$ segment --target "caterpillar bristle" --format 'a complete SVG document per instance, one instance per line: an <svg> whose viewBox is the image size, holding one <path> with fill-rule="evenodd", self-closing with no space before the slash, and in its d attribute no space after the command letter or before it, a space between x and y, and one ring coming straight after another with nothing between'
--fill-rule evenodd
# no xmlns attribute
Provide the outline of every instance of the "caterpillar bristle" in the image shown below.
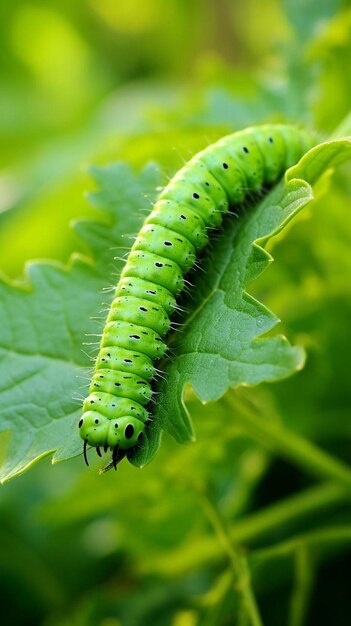
<svg viewBox="0 0 351 626"><path fill-rule="evenodd" d="M115 260L122 261L120 262L125 263L127 258L128 254L127 254L123 256L117 256L113 257L114 259Z"/></svg>
<svg viewBox="0 0 351 626"><path fill-rule="evenodd" d="M166 377L164 375L160 374L156 374L153 379L155 382L160 379L162 380L166 380Z"/></svg>
<svg viewBox="0 0 351 626"><path fill-rule="evenodd" d="M91 378L91 374L90 376L85 376L82 374L76 374L76 379L81 380L87 381L89 382ZM91 372L91 367L90 370Z"/></svg>
<svg viewBox="0 0 351 626"><path fill-rule="evenodd" d="M78 405L81 406L84 401L85 398L82 396L80 397L73 397L71 398L72 402L73 402Z"/></svg>
<svg viewBox="0 0 351 626"><path fill-rule="evenodd" d="M93 349L96 349L97 350L97 352L100 346L100 342L83 342L82 345L87 346L95 346L97 347Z"/></svg>

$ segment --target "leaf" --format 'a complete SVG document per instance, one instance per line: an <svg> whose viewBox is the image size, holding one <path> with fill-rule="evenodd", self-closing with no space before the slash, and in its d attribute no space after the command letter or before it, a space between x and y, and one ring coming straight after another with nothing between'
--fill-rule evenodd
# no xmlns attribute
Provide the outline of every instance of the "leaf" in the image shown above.
<svg viewBox="0 0 351 626"><path fill-rule="evenodd" d="M12 430L7 460L0 475L3 481L22 472L39 458L55 452L53 461L64 460L81 453L81 442L77 430L77 422L81 409L72 398L83 392L77 376L89 380L89 356L81 350L88 334L99 334L103 325L103 316L97 321L92 318L100 315L102 299L107 306L111 297L101 295L102 289L116 280L122 261L113 261L122 246L130 246L124 235L137 232L143 218L140 209L147 210L161 179L154 166L146 167L138 177L123 163L92 170L100 188L90 199L103 210L104 223L78 222L75 227L94 260L94 264L77 255L67 269L58 264L34 263L28 266L26 288L2 281L0 285L2 307L0 311L2 334L0 352L0 370L1 430ZM203 266L209 274L197 273L191 315L184 325L184 332L175 337L176 355L169 367L168 385L161 387L154 420L148 430L143 449L128 456L134 464L141 465L150 460L158 448L163 427L181 441L193 437L189 418L183 405L183 386L190 383L202 400L219 398L229 386L277 379L290 374L303 363L303 354L300 349L291 347L284 337L259 338L277 323L275 316L245 292L244 287L266 267L271 257L259 245L279 229L312 198L312 190L303 177L305 170L313 180L348 150L346 142L336 141L321 146L310 152L300 168L293 168L295 179L286 178L286 186L280 185L261 203L247 211L215 240Z"/></svg>
<svg viewBox="0 0 351 626"><path fill-rule="evenodd" d="M68 269L59 264L31 263L27 267L25 288L4 281L0 283L0 321L1 331L0 354L0 376L1 430L12 430L12 435L7 454L7 460L1 470L0 477L5 480L22 472L36 460L56 451L53 461L67 459L81 452L81 441L77 431L77 421L81 412L81 403L72 399L82 394L82 384L88 381L87 366L92 365L82 348L87 339L86 334L97 334L101 329L92 318L99 315L103 298L102 293L112 269L118 271L122 263L112 261L119 252L116 248L127 245L122 235L137 232L143 217L140 211L149 207L144 194L154 195L156 185L161 182L154 166L145 167L138 178L125 163L92 170L101 190L91 198L95 205L104 205L105 223L79 222L76 229L94 256L95 265L76 255Z"/></svg>
<svg viewBox="0 0 351 626"><path fill-rule="evenodd" d="M284 336L262 337L279 322L276 316L246 292L245 287L264 270L272 259L262 246L274 235L278 233L301 209L313 199L313 191L311 186L325 170L351 157L351 141L342 139L320 144L303 156L299 163L287 171L284 178L262 202L243 211L238 220L229 226L230 216L226 219L221 237L214 240L210 254L206 256L202 265L203 272L193 275L197 286L193 288L195 301L188 299L181 303L192 312L179 332L172 335L170 342L174 352L164 364L166 375L157 387L158 395L154 411L154 421L149 433L149 447L134 451L128 456L132 463L143 465L151 459L163 428L181 443L195 439L192 425L184 403L184 388L190 384L198 397L205 402L219 399L228 388L243 385L253 385L266 381L274 381L288 376L303 366L304 354L301 348L291 346Z"/></svg>

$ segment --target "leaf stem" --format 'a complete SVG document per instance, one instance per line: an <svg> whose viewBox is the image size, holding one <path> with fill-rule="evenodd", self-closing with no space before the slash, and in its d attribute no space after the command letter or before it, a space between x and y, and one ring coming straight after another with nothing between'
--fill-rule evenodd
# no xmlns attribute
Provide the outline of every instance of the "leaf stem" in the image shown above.
<svg viewBox="0 0 351 626"><path fill-rule="evenodd" d="M273 536L276 530L300 520L312 514L316 517L322 515L322 512L345 504L350 498L349 490L334 483L328 483L309 488L245 517L230 526L228 530L229 542L234 541L238 544L254 542L268 535ZM201 536L197 541L193 538L172 552L168 550L166 559L163 553L153 559L151 571L166 574L179 574L208 563L222 558L221 548L223 544L219 541L217 536Z"/></svg>
<svg viewBox="0 0 351 626"><path fill-rule="evenodd" d="M280 528L289 522L291 523L305 516L321 514L323 511L348 500L345 490L334 484L327 483L321 486L310 488L288 498L271 505L257 512L247 516L232 526L230 530L230 535L236 536L238 541L243 542L256 541L264 536L269 532L274 534L275 529Z"/></svg>
<svg viewBox="0 0 351 626"><path fill-rule="evenodd" d="M305 545L301 545L296 551L294 555L295 559L294 560L295 569L294 576L294 582L291 596L290 607L289 626L303 626L306 618L315 572L314 562L309 550Z"/></svg>
<svg viewBox="0 0 351 626"><path fill-rule="evenodd" d="M279 559L289 557L303 547L310 549L316 548L320 551L323 545L336 544L351 544L351 525L337 525L331 527L318 529L305 533L294 536L284 541L256 550L251 553L250 558L255 564L259 562L274 559Z"/></svg>
<svg viewBox="0 0 351 626"><path fill-rule="evenodd" d="M263 416L256 413L247 402L237 396L231 397L230 407L236 409L235 420L240 425L247 435L271 451L299 466L313 475L335 481L351 490L351 469L345 464L304 438L294 433L275 421L269 420Z"/></svg>
<svg viewBox="0 0 351 626"><path fill-rule="evenodd" d="M260 616L256 600L252 589L250 572L246 558L240 549L229 536L222 522L218 513L206 494L203 489L197 489L203 509L226 553L229 559L233 573L234 581L234 588L240 598L241 610L244 615L246 614L247 622L250 626L264 626Z"/></svg>

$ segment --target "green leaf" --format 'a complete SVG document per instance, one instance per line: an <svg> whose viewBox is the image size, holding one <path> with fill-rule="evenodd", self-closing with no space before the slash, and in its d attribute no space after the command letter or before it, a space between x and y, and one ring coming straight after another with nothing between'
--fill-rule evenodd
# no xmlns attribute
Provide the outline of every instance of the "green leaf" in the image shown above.
<svg viewBox="0 0 351 626"><path fill-rule="evenodd" d="M238 220L228 215L221 237L214 240L211 251L203 261L201 277L195 274L194 302L189 299L182 303L191 313L185 322L179 334L175 333L170 341L174 352L164 364L167 376L160 383L157 390L159 394L154 412L153 429L149 431L149 439L154 438L155 443L130 454L130 460L137 465L143 465L151 459L163 428L180 442L194 440L194 432L183 398L185 385L191 385L198 397L205 402L219 399L228 388L243 385L253 385L266 381L275 381L290 375L303 366L305 354L301 348L291 346L284 336L264 337L279 321L276 316L246 292L245 287L264 270L272 259L263 247L273 235L277 234L301 209L313 199L312 185L324 171L350 157L351 151L350 141L346 139L323 143L310 150L296 165L288 170L284 178L262 202L243 211Z"/></svg>
<svg viewBox="0 0 351 626"><path fill-rule="evenodd" d="M146 167L138 177L123 163L92 170L100 190L91 196L92 202L103 210L104 223L78 222L75 227L95 263L76 256L67 269L58 264L34 263L28 266L26 287L0 282L2 308L0 312L1 329L0 372L1 430L12 430L7 459L1 471L0 478L5 480L22 472L39 458L55 452L53 461L68 459L82 451L77 429L77 421L82 408L72 398L83 395L82 382L88 383L91 347L87 356L82 348L88 334L100 334L104 321L101 311L102 300L107 307L112 296L102 296L102 290L115 282L122 262L113 261L130 242L123 236L137 232L143 218L141 211L148 212L161 178L154 166ZM347 156L348 142L339 140L317 147L287 174L285 184L278 185L263 202L245 210L238 221L228 216L228 226L214 242L203 264L204 271L195 273L194 301L185 302L191 313L181 332L170 338L176 353L168 367L167 385L161 384L155 415L142 450L130 453L130 460L138 466L155 456L163 427L181 441L194 437L183 402L183 388L190 383L202 400L212 400L220 397L230 385L255 384L263 380L275 380L289 375L303 364L302 349L291 347L284 337L261 338L262 334L273 328L278 321L274 315L244 291L246 284L254 279L269 264L270 256L260 246L286 224L313 196L310 185L325 169Z"/></svg>
<svg viewBox="0 0 351 626"><path fill-rule="evenodd" d="M1 334L0 357L0 378L1 430L12 430L12 435L7 453L7 460L1 470L0 477L5 480L22 472L36 460L56 451L53 461L67 459L81 452L81 440L76 430L82 403L73 399L82 396L90 375L87 369L91 363L83 348L89 334L98 334L101 328L93 318L99 315L104 297L101 290L108 285L108 274L121 268L121 261L113 262L114 257L122 252L117 249L130 243L123 238L124 233L136 233L143 219L141 211L150 207L145 195L155 196L155 186L160 183L160 177L154 166L146 167L138 177L124 163L91 170L101 188L98 193L92 195L92 203L104 206L105 223L78 222L76 229L94 256L95 265L76 255L68 269L59 264L31 263L27 267L25 288L4 281L0 283L0 318Z"/></svg>

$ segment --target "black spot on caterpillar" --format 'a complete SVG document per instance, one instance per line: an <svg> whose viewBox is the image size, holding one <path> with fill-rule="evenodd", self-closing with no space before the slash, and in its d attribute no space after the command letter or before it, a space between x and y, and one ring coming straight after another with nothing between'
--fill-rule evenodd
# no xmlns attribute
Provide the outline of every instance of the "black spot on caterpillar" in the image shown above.
<svg viewBox="0 0 351 626"><path fill-rule="evenodd" d="M184 287L184 276L194 266L198 253L207 243L209 230L219 227L226 212L243 202L247 197L278 180L288 167L292 166L315 143L309 134L292 126L276 125L266 125L246 129L225 137L194 156L171 180L161 193L139 232L120 277L102 336L100 347L88 396L83 404L83 415L79 422L80 435L84 441L84 456L87 464L86 445L94 446L100 456L100 446L112 449L112 460L114 468L129 448L138 445L149 417L147 407L152 395L151 381L155 374L155 362L163 356L167 348L164 339L170 327L170 318L176 307L177 298Z"/></svg>

